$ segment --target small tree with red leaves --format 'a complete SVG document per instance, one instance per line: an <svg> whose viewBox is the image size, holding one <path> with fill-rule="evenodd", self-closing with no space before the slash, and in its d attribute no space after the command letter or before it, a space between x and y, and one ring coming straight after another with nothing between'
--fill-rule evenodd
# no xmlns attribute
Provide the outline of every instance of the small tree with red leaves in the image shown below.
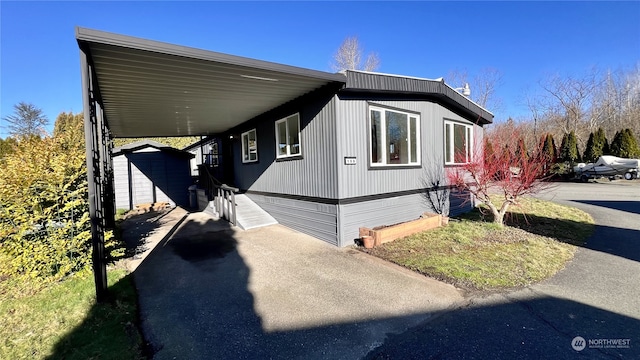
<svg viewBox="0 0 640 360"><path fill-rule="evenodd" d="M447 176L450 184L463 193L470 193L479 201L488 207L495 224L503 225L504 217L511 205L516 205L521 197L539 192L550 185L543 181L545 165L549 161L541 150L537 149L532 153L528 154L521 136L521 131L516 125L485 135L484 146L477 147L471 162L449 169ZM485 149L489 143L492 149Z"/></svg>

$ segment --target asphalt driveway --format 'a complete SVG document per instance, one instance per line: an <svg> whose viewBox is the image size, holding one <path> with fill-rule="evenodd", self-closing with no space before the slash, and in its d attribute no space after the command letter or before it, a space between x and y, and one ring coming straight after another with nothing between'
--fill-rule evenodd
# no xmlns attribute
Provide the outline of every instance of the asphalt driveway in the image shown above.
<svg viewBox="0 0 640 360"><path fill-rule="evenodd" d="M390 335L384 345L369 353L368 359L520 359L615 358L640 359L640 181L618 181L610 183L563 183L539 197L580 208L593 216L597 225L593 235L564 270L545 282L517 291L472 298L469 306L453 311L401 334ZM581 350L580 339L573 343L577 336L585 340Z"/></svg>
<svg viewBox="0 0 640 360"><path fill-rule="evenodd" d="M440 314L459 307L464 301L462 294L452 286L427 278L353 250L337 248L279 225L245 231L233 230L225 221L217 221L202 213L189 214L178 208L167 214L149 218L143 223L126 229L125 237L145 239L146 253L139 254L128 265L133 274L138 292L142 331L156 359L359 359L383 343L389 334L402 333Z"/></svg>

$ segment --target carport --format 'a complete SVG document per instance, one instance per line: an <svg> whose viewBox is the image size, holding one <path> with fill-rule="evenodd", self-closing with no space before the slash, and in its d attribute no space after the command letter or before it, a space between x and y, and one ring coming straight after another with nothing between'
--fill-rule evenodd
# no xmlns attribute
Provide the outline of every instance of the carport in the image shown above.
<svg viewBox="0 0 640 360"><path fill-rule="evenodd" d="M242 123L316 89L332 84L345 84L345 75L324 72L262 61L170 44L77 27L76 36L79 45L84 115L89 202L92 232L93 262L97 300L104 300L107 288L104 236L106 230L113 228L115 211L113 184L113 164L110 156L113 138L128 137L203 136L220 134Z"/></svg>

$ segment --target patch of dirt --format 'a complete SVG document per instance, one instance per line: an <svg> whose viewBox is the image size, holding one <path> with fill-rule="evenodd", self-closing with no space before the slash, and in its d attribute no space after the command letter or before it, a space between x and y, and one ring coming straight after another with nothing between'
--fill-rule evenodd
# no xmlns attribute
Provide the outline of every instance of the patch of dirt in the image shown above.
<svg viewBox="0 0 640 360"><path fill-rule="evenodd" d="M166 202L160 202L156 203L152 203L142 204L135 205L135 208L129 211L123 215L123 220L126 220L130 218L135 217L139 215L146 214L150 213L152 217L154 213L163 213L172 209L171 203Z"/></svg>

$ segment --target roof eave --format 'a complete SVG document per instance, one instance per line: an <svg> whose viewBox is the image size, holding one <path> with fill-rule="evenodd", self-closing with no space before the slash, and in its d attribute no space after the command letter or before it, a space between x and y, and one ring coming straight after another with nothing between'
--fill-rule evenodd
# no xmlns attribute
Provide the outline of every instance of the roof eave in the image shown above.
<svg viewBox="0 0 640 360"><path fill-rule="evenodd" d="M346 82L346 75L339 73L331 73L271 62L232 55L162 42L134 37L91 29L80 27L76 27L75 31L77 41L81 44L100 43L98 44L117 46L190 58L218 62L270 71L315 78L329 81L342 82Z"/></svg>
<svg viewBox="0 0 640 360"><path fill-rule="evenodd" d="M494 115L490 112L467 97L462 95L446 83L441 79L427 79L397 75L348 70L347 73L347 82L342 92L360 92L384 94L394 94L421 97L430 97L443 99L443 101L461 110L466 113L471 117L476 118L476 122L484 124L489 124L493 122Z"/></svg>

